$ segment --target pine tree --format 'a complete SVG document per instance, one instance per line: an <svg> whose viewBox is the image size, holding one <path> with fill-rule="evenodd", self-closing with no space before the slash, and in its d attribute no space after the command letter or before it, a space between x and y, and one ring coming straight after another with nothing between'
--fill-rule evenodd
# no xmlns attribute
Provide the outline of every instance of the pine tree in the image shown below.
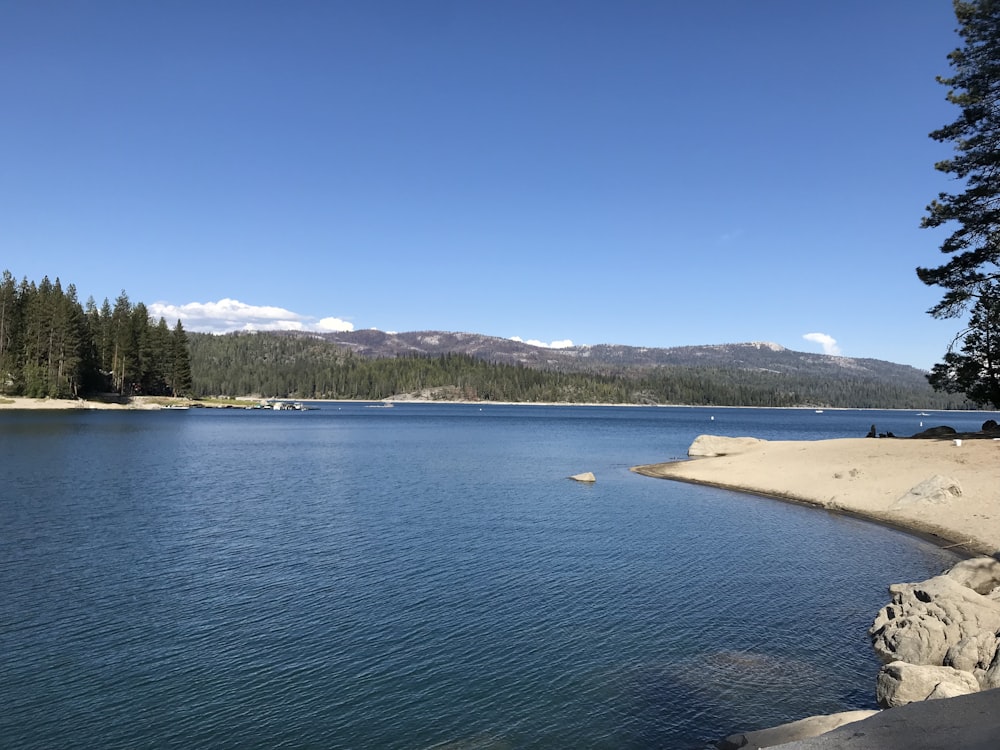
<svg viewBox="0 0 1000 750"><path fill-rule="evenodd" d="M17 356L18 334L20 326L17 287L13 277L9 270L5 270L0 281L0 393L5 393L11 390L15 381L15 372L17 368Z"/></svg>
<svg viewBox="0 0 1000 750"><path fill-rule="evenodd" d="M177 320L172 336L171 361L171 375L170 379L173 396L187 396L191 395L193 387L189 347L186 334L180 320Z"/></svg>
<svg viewBox="0 0 1000 750"><path fill-rule="evenodd" d="M960 351L950 351L945 355L943 363L935 365L928 378L933 388L953 393L965 393L976 405L991 404L1000 407L1000 286L992 288L994 293L980 296L972 310L968 329L964 334Z"/></svg>
<svg viewBox="0 0 1000 750"><path fill-rule="evenodd" d="M954 224L958 226L939 249L951 258L939 267L917 269L918 276L924 283L945 289L942 300L929 311L934 317L958 317L971 305L980 310L970 320L970 328L956 338L956 344L971 333L979 339L986 333L976 328L990 319L991 300L1000 281L1000 0L955 0L954 8L964 46L949 54L953 75L937 79L950 88L946 99L962 109L955 122L929 134L937 141L951 143L956 151L954 156L935 165L935 169L955 177L963 189L955 193L941 193L928 207L921 226L933 228ZM966 367L995 368L995 360L966 360ZM987 380L998 377L998 373L989 371L983 376ZM950 380L935 377L931 382L940 385ZM978 344L973 343L970 350L980 350ZM994 406L1000 407L1000 401L993 401Z"/></svg>

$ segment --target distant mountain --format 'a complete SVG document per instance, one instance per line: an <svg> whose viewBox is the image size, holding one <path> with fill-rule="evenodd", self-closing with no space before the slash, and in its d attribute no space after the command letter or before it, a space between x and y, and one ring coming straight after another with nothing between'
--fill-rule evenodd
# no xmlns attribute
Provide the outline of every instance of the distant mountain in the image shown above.
<svg viewBox="0 0 1000 750"><path fill-rule="evenodd" d="M563 372L581 372L619 374L629 370L671 366L728 369L840 379L859 379L894 382L899 385L928 387L924 371L909 366L876 359L856 358L793 351L774 343L758 342L660 348L607 344L550 349L508 339L477 334L434 331L391 333L374 330L311 334L365 357L386 358L410 355L437 356L444 354L463 354L491 362L521 365Z"/></svg>
<svg viewBox="0 0 1000 750"><path fill-rule="evenodd" d="M962 397L932 391L922 370L876 359L859 359L791 351L775 344L759 342L665 348L600 345L552 349L480 334L431 331L396 333L366 330L346 333L278 332L188 335L196 394L259 395L274 397L370 399L401 398L534 402L728 405L733 406L889 408L969 408Z"/></svg>

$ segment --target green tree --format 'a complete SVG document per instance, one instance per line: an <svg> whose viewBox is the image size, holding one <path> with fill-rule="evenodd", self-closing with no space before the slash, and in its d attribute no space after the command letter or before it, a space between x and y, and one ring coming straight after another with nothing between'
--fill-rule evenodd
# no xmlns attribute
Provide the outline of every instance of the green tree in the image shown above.
<svg viewBox="0 0 1000 750"><path fill-rule="evenodd" d="M960 341L967 368L996 366L996 360L970 358L966 351L982 351L981 343L990 337L976 327L991 320L992 300L1000 277L1000 0L954 0L954 8L963 45L948 55L953 75L937 79L949 88L947 99L962 110L954 122L929 134L934 140L954 146L954 157L938 162L934 168L955 178L962 190L952 193L942 192L928 207L921 226L930 228L957 225L939 249L951 258L938 267L917 269L918 278L926 284L944 289L942 300L929 311L932 316L943 318L960 316L970 305L979 310L970 319L968 328L955 339L949 355ZM931 380L938 387L957 382L940 376ZM985 381L998 377L996 371L982 374ZM978 382L980 378L963 377L961 382ZM945 370L952 366L946 354ZM1000 406L1000 401L990 399L994 406ZM967 341L971 334L977 341Z"/></svg>
<svg viewBox="0 0 1000 750"><path fill-rule="evenodd" d="M961 337L962 345L959 351L949 351L944 357L944 362L935 365L928 379L935 389L953 393L963 393L979 405L987 404L1000 405L1000 286L993 286L991 294L984 294L979 297L972 309L968 328Z"/></svg>
<svg viewBox="0 0 1000 750"><path fill-rule="evenodd" d="M0 281L0 393L5 393L13 387L15 380L15 373L18 369L17 347L20 324L19 304L17 292L17 286L11 273L5 270Z"/></svg>
<svg viewBox="0 0 1000 750"><path fill-rule="evenodd" d="M174 396L187 396L192 393L193 385L188 342L186 332L178 318L171 337L170 366L170 386Z"/></svg>
<svg viewBox="0 0 1000 750"><path fill-rule="evenodd" d="M110 322L111 342L111 364L112 386L119 394L123 394L131 390L130 385L131 374L135 371L138 345L134 338L134 330L132 326L132 305L124 289L114 303Z"/></svg>

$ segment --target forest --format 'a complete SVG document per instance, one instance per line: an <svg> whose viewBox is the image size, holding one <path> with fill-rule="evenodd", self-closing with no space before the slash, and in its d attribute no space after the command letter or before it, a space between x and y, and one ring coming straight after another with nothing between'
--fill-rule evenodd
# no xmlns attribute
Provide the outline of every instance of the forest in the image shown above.
<svg viewBox="0 0 1000 750"><path fill-rule="evenodd" d="M154 321L143 302L132 303L124 289L116 299L98 305L91 296L81 305L74 285L63 286L58 278L16 282L9 271L4 271L0 284L0 395L42 398L80 398L111 394L116 396L235 397L376 400L399 397L445 400L635 404L674 404L773 407L931 408L936 409L974 408L963 397L889 379L846 374L836 376L780 372L733 366L662 365L649 367L624 366L613 371L569 372L491 361L460 353L375 358L356 355L348 348L307 333L234 333L219 335L186 332L179 319L171 329L162 317Z"/></svg>
<svg viewBox="0 0 1000 750"><path fill-rule="evenodd" d="M921 387L875 378L845 375L837 377L781 373L726 367L663 366L644 368L625 368L615 373L558 372L531 367L491 362L463 354L366 358L310 334L231 333L221 336L191 332L189 336L194 393L199 396L236 395L306 399L343 399L376 400L402 396L439 400L461 400L633 404L674 404L765 407L926 408L941 409L974 408L957 395L934 392L928 385Z"/></svg>
<svg viewBox="0 0 1000 750"><path fill-rule="evenodd" d="M112 304L106 298L99 308L92 297L81 305L74 284L63 288L58 277L52 281L46 276L37 284L26 279L17 284L10 272L5 270L0 281L0 394L40 398L77 398L99 394L185 396L191 394L192 386L188 341L180 320L171 330L163 318L153 321L143 303L132 304L124 290Z"/></svg>

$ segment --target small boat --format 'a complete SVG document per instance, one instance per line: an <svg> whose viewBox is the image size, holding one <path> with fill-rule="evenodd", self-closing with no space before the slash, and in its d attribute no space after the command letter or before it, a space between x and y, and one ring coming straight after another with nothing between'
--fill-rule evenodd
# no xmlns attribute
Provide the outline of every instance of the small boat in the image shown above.
<svg viewBox="0 0 1000 750"><path fill-rule="evenodd" d="M824 412L825 411L821 409L817 409L816 411L815 409L815 413L820 414Z"/></svg>
<svg viewBox="0 0 1000 750"><path fill-rule="evenodd" d="M918 416L924 416L922 417L930 416L930 414L923 412L921 412L916 415Z"/></svg>
<svg viewBox="0 0 1000 750"><path fill-rule="evenodd" d="M390 402L383 402L385 403L370 404L366 404L366 408L393 408L394 404Z"/></svg>
<svg viewBox="0 0 1000 750"><path fill-rule="evenodd" d="M162 407L163 409L168 410L188 410L191 408L187 405L183 405L169 404Z"/></svg>

